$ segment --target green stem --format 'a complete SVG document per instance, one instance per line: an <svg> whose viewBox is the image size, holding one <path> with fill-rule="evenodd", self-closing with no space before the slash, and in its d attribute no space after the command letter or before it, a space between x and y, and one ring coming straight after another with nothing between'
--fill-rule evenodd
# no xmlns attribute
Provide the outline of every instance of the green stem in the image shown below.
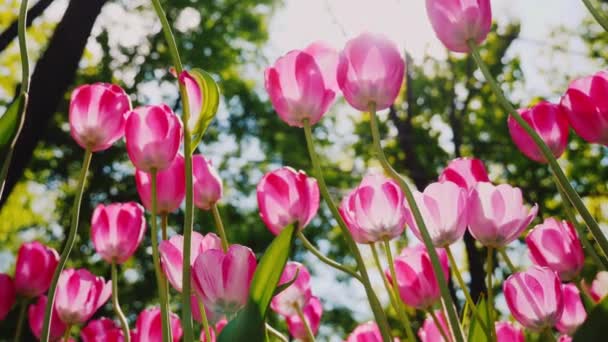
<svg viewBox="0 0 608 342"><path fill-rule="evenodd" d="M167 234L168 226L168 215L164 213L160 215L161 217L161 241L169 239L168 238L168 232Z"/></svg>
<svg viewBox="0 0 608 342"><path fill-rule="evenodd" d="M65 342L69 341L70 336L71 334L71 330L72 326L71 325L67 325L67 326L64 333L63 340L61 341Z"/></svg>
<svg viewBox="0 0 608 342"><path fill-rule="evenodd" d="M16 342L20 342L21 340L21 335L26 315L28 300L24 299L20 302L19 307L19 312L18 319L15 331L14 341Z"/></svg>
<svg viewBox="0 0 608 342"><path fill-rule="evenodd" d="M126 342L130 342L130 338L129 325L127 320L120 306L118 296L118 277L117 266L114 261L111 265L112 289L112 302L113 308L115 313L118 317L122 327L124 340Z"/></svg>
<svg viewBox="0 0 608 342"><path fill-rule="evenodd" d="M515 266L506 252L505 248L499 248L498 251L502 258L505 262L512 273L516 273L517 271L517 267Z"/></svg>
<svg viewBox="0 0 608 342"><path fill-rule="evenodd" d="M582 0L584 4L597 22L604 28L604 30L608 31L608 19L592 4L590 0Z"/></svg>
<svg viewBox="0 0 608 342"><path fill-rule="evenodd" d="M585 206L580 197L569 182L566 176L549 148L542 139L536 132L522 117L507 99L501 89L499 85L493 77L479 52L479 48L474 41L469 41L469 45L474 59L485 78L495 94L499 102L533 140L548 162L550 167L556 178L559 187L561 186L566 196L564 200L570 202L582 217L595 239L598 243L604 255L608 255L608 241L602 232L598 224Z"/></svg>
<svg viewBox="0 0 608 342"><path fill-rule="evenodd" d="M379 301L373 290L364 262L359 250L337 208L330 194L325 181L319 159L315 150L311 126L309 120L304 120L304 128L306 141L309 154L320 190L323 198L327 204L333 216L337 221L347 245L354 257L356 261L358 269L361 275L361 280L366 292L369 302L377 323L380 329L384 342L392 342L388 321Z"/></svg>
<svg viewBox="0 0 608 342"><path fill-rule="evenodd" d="M395 292L389 283L384 273L377 249L374 243L369 244L372 254L374 261L383 281L385 287L389 295L389 298L392 306L394 307L395 311L398 311L396 300L396 296Z"/></svg>
<svg viewBox="0 0 608 342"><path fill-rule="evenodd" d="M77 235L81 205L87 174L92 158L92 153L90 150L86 150L84 156L83 164L81 169L76 191L74 202L71 213L71 221L70 228L67 239L58 264L54 272L48 293L48 299L45 309L45 313L41 335L41 341L45 342L49 341L50 324L54 303L58 279L65 266L75 242Z"/></svg>
<svg viewBox="0 0 608 342"><path fill-rule="evenodd" d="M374 151L377 158L387 173L397 182L404 193L408 204L412 210L417 225L421 233L423 242L429 254L434 271L440 287L441 295L445 305L449 322L455 338L457 342L464 342L462 331L452 298L447 285L447 280L443 272L436 249L434 247L427 228L417 204L409 187L397 171L392 168L385 155L381 145L380 137L375 106L372 102L370 105L370 122Z"/></svg>
<svg viewBox="0 0 608 342"><path fill-rule="evenodd" d="M429 315L431 316L438 330L442 336L442 337L445 342L450 342L451 340L448 336L448 335L440 321L432 309L428 310Z"/></svg>
<svg viewBox="0 0 608 342"><path fill-rule="evenodd" d="M211 207L213 218L215 222L218 233L220 236L223 249L225 253L228 249L229 245L220 213L217 204L213 204Z"/></svg>
<svg viewBox="0 0 608 342"><path fill-rule="evenodd" d="M197 301L199 306L199 310L201 313L201 318L206 338L206 341L212 341L211 337L211 333L210 326L203 301L197 296Z"/></svg>
<svg viewBox="0 0 608 342"><path fill-rule="evenodd" d="M488 255L487 256L487 271L486 269L487 277L488 304L488 312L490 333L492 337L491 340L496 341L495 323L494 314L494 309L493 286L492 275L494 271L493 258L494 251L492 247L488 247L487 250Z"/></svg>
<svg viewBox="0 0 608 342"><path fill-rule="evenodd" d="M270 333L270 334L274 336L278 339L283 342L289 342L288 338L286 337L280 332L267 323L265 325L266 327L266 331Z"/></svg>
<svg viewBox="0 0 608 342"><path fill-rule="evenodd" d="M353 269L338 262L322 254L305 236L300 230L297 235L302 242L304 247L321 261L329 266L346 273L350 275L358 280L362 282L360 275L356 273Z"/></svg>
<svg viewBox="0 0 608 342"><path fill-rule="evenodd" d="M294 306L298 316L302 322L304 326L307 338L307 342L315 342L315 337L313 332L302 310L299 305L295 304L297 305Z"/></svg>
<svg viewBox="0 0 608 342"><path fill-rule="evenodd" d="M548 342L556 342L556 339L552 331L552 328L550 327L544 331L543 332L541 337L541 341Z"/></svg>

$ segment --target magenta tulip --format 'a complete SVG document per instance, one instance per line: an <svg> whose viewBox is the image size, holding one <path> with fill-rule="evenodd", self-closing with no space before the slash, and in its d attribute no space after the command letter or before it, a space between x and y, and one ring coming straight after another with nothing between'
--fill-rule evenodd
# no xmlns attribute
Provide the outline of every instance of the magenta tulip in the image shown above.
<svg viewBox="0 0 608 342"><path fill-rule="evenodd" d="M530 209L524 206L521 190L506 184L495 186L490 183L480 182L475 187L470 194L468 202L469 224L469 230L473 237L485 246L499 248L504 246L517 239L536 216L538 209L537 205Z"/></svg>
<svg viewBox="0 0 608 342"><path fill-rule="evenodd" d="M415 191L413 195L420 210L434 246L439 247L444 247L448 246L462 238L466 230L468 217L467 210L467 201L468 191L449 181L447 182L439 182L433 183L426 187L424 192ZM422 238L411 209L406 203L406 221L408 225L417 238L422 242Z"/></svg>
<svg viewBox="0 0 608 342"><path fill-rule="evenodd" d="M216 342L216 336L219 336L224 327L228 324L228 322L225 318L220 320L220 321L216 323L213 329L210 329L211 342ZM206 336L204 328L201 332L200 339L201 342L208 342Z"/></svg>
<svg viewBox="0 0 608 342"><path fill-rule="evenodd" d="M179 208L185 197L186 188L185 181L185 166L184 157L178 153L168 168L157 173L157 212L161 215L167 215L175 211ZM151 174L140 170L136 170L135 175L136 185L137 191L142 202L147 210L151 211L152 201Z"/></svg>
<svg viewBox="0 0 608 342"><path fill-rule="evenodd" d="M557 330L564 334L573 335L579 326L586 320L587 316L579 291L576 285L571 283L562 285L563 299L564 306L562 315L556 325Z"/></svg>
<svg viewBox="0 0 608 342"><path fill-rule="evenodd" d="M532 266L527 271L516 273L508 277L503 284L503 290L507 304L514 318L525 327L534 331L542 331L555 325L559 320L562 314L564 307L563 295L560 280L556 273L548 268L537 266Z"/></svg>
<svg viewBox="0 0 608 342"><path fill-rule="evenodd" d="M81 331L80 335L82 342L122 342L124 338L122 330L120 326L116 324L113 320L104 317L99 319L91 321Z"/></svg>
<svg viewBox="0 0 608 342"><path fill-rule="evenodd" d="M166 104L139 107L129 112L126 123L125 130L126 148L130 159L137 169L149 173L153 170L157 171L161 171L169 168L177 154L183 132L182 123L179 118Z"/></svg>
<svg viewBox="0 0 608 342"><path fill-rule="evenodd" d="M226 253L218 249L210 249L205 251L198 256L193 264L192 271L193 288L209 310L220 316L224 314L229 316L239 311L246 303L248 298L250 285L257 265L254 253L247 247L235 244L230 246Z"/></svg>
<svg viewBox="0 0 608 342"><path fill-rule="evenodd" d="M525 337L523 332L520 328L509 322L496 322L495 327L497 342L525 342Z"/></svg>
<svg viewBox="0 0 608 342"><path fill-rule="evenodd" d="M551 151L555 158L559 158L565 151L568 143L569 127L567 116L561 105L557 105L543 101L529 109L520 109L519 112L524 120L533 128L547 145ZM542 163L547 163L548 161L537 146L533 140L511 115L508 119L509 132L514 143L524 155L533 160Z"/></svg>
<svg viewBox="0 0 608 342"><path fill-rule="evenodd" d="M217 172L212 165L204 156L199 154L192 157L193 179L193 195L194 205L203 210L208 210L222 198L223 192L223 188L222 181Z"/></svg>
<svg viewBox="0 0 608 342"><path fill-rule="evenodd" d="M383 340L381 333L378 326L375 322L369 322L360 325L355 328L347 338L346 342L382 342Z"/></svg>
<svg viewBox="0 0 608 342"><path fill-rule="evenodd" d="M136 320L136 329L132 333L132 342L159 342L163 341L162 334L162 320L160 308L156 307L150 308L141 311ZM175 314L171 312L169 314L169 323L171 327L172 338L173 342L179 342L183 334L180 318Z"/></svg>
<svg viewBox="0 0 608 342"><path fill-rule="evenodd" d="M271 308L276 312L284 316L290 316L297 315L297 308L302 309L306 306L312 295L310 280L310 274L306 267L300 263L291 261L286 264L280 279L279 284L284 284L292 280L297 275L295 282L289 286L289 287L273 297L271 304Z"/></svg>
<svg viewBox="0 0 608 342"><path fill-rule="evenodd" d="M302 310L306 323L311 330L313 334L317 334L320 324L321 318L323 311L321 301L316 297L311 297L308 303ZM306 340L307 336L306 328L298 314L286 317L286 321L289 332L295 339Z"/></svg>
<svg viewBox="0 0 608 342"><path fill-rule="evenodd" d="M602 299L608 295L608 271L601 271L598 272L589 289L589 292L593 300L598 304Z"/></svg>
<svg viewBox="0 0 608 342"><path fill-rule="evenodd" d="M130 99L123 89L116 85L104 83L95 83L93 84L88 84L77 87L72 93L69 112L70 133L74 140L83 148L95 152L107 149L115 142L123 137L125 129L125 115L131 108Z"/></svg>
<svg viewBox="0 0 608 342"><path fill-rule="evenodd" d="M456 52L466 53L470 51L467 41L473 41L477 44L483 43L491 29L492 23L492 14L490 0L426 0L427 14L438 39L445 45L447 49Z"/></svg>
<svg viewBox="0 0 608 342"><path fill-rule="evenodd" d="M9 275L5 274L0 274L0 321L4 320L10 311L14 304L16 300L16 292L14 283L12 279Z"/></svg>
<svg viewBox="0 0 608 342"><path fill-rule="evenodd" d="M337 90L336 86L337 51L321 43L317 42L312 44L302 51L294 50L279 58L272 67L267 68L265 72L265 86L273 106L282 120L291 126L304 127L304 120L308 120L311 125L316 124L327 111L334 100Z"/></svg>
<svg viewBox="0 0 608 342"><path fill-rule="evenodd" d="M418 331L418 335L421 341L422 342L451 342L451 335L448 335L450 337L450 341L445 341L440 330L437 326L433 318L429 316L424 320L422 327ZM436 316L441 325L441 329L447 334L450 334L449 330L445 316L441 310L436 310L435 313Z"/></svg>
<svg viewBox="0 0 608 342"><path fill-rule="evenodd" d="M28 319L31 332L40 340L43 326L45 310L47 302L47 296L39 296L35 303L29 305L28 312ZM57 341L62 337L67 327L60 319L56 307L54 307L51 319L49 337L50 341Z"/></svg>
<svg viewBox="0 0 608 342"><path fill-rule="evenodd" d="M184 241L182 235L176 235L167 240L160 242L159 249L162 269L168 280L171 284L178 292L182 292L183 248ZM191 241L191 247L190 264L193 265L197 257L205 251L211 249L221 249L221 240L215 233L208 233L205 237L197 232L192 232Z"/></svg>
<svg viewBox="0 0 608 342"><path fill-rule="evenodd" d="M490 182L490 180L486 168L481 160L473 158L458 158L451 161L445 169L444 169L439 177L439 182L450 181L467 190L471 189L479 182Z"/></svg>
<svg viewBox="0 0 608 342"><path fill-rule="evenodd" d="M557 340L557 342L572 342L573 340L574 339L570 336L566 335L561 335Z"/></svg>
<svg viewBox="0 0 608 342"><path fill-rule="evenodd" d="M59 262L59 255L54 249L46 246L36 241L22 244L18 252L16 263L14 282L16 291L18 295L29 298L33 298L41 295L47 291L50 285L53 274Z"/></svg>
<svg viewBox="0 0 608 342"><path fill-rule="evenodd" d="M569 87L561 101L561 105L565 108L570 124L578 135L588 142L602 144L608 146L608 100L605 95L608 91L608 71L601 71L596 74L578 79L570 83Z"/></svg>
<svg viewBox="0 0 608 342"><path fill-rule="evenodd" d="M534 264L547 267L557 272L561 280L568 281L575 279L579 274L583 267L585 257L581 243L573 225L566 221L559 221L553 218L548 218L543 223L538 225L530 232L526 238L526 242L529 250L531 259Z"/></svg>
<svg viewBox="0 0 608 342"><path fill-rule="evenodd" d="M337 73L337 82L347 102L353 107L361 111L370 111L370 104L374 104L376 110L386 109L392 105L399 94L403 81L405 68L404 60L395 44L382 35L368 33L364 33L348 41L340 56Z"/></svg>
<svg viewBox="0 0 608 342"><path fill-rule="evenodd" d="M65 323L71 325L76 325L85 323L111 296L111 281L106 282L103 278L94 275L85 269L65 269L61 274L58 280L56 294L55 307L61 320Z"/></svg>
<svg viewBox="0 0 608 342"><path fill-rule="evenodd" d="M144 209L140 204L133 202L126 203L114 203L106 206L101 204L96 207L93 213L91 227L91 239L97 253L107 262L121 264L125 262L128 258L132 256L142 240L146 229L146 224L144 214Z"/></svg>
<svg viewBox="0 0 608 342"><path fill-rule="evenodd" d="M300 230L305 228L316 214L319 207L319 190L317 182L314 178L308 177L304 171L296 171L289 167L284 167L268 173L267 173L257 185L257 199L261 218L272 233L277 235L287 226L291 224L297 224Z"/></svg>
<svg viewBox="0 0 608 342"><path fill-rule="evenodd" d="M364 244L395 238L401 235L405 229L406 217L406 209L404 205L404 195L399 186L395 181L377 173L369 173L362 181L359 186L352 191L342 200L339 211L355 241Z"/></svg>

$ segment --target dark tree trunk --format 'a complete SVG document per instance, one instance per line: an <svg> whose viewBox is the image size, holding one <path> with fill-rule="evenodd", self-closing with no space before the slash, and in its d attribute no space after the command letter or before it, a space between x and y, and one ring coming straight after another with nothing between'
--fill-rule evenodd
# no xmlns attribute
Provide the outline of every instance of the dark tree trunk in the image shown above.
<svg viewBox="0 0 608 342"><path fill-rule="evenodd" d="M40 16L53 1L54 0L40 0L28 10L27 15L27 19L26 23L27 27L31 26L33 20ZM14 21L9 27L0 34L0 51L4 50L18 34L18 22Z"/></svg>

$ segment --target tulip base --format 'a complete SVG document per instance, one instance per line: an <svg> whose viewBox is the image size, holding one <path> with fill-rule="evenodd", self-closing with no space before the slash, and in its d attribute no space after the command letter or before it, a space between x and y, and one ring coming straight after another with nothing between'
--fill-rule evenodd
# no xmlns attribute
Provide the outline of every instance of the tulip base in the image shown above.
<svg viewBox="0 0 608 342"><path fill-rule="evenodd" d="M28 304L28 300L26 299L22 299L19 304L19 311L17 323L15 331L14 341L16 342L20 342L21 340L21 335L23 328L24 323Z"/></svg>

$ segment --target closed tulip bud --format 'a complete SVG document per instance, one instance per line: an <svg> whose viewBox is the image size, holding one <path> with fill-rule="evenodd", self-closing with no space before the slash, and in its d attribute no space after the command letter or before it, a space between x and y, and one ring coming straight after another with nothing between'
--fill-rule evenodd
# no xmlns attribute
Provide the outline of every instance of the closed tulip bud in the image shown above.
<svg viewBox="0 0 608 342"><path fill-rule="evenodd" d="M589 292L593 300L598 304L608 293L608 271L601 271L597 273L597 274L590 287Z"/></svg>
<svg viewBox="0 0 608 342"><path fill-rule="evenodd" d="M509 322L496 322L495 327L497 342L525 342L525 338L522 329Z"/></svg>
<svg viewBox="0 0 608 342"><path fill-rule="evenodd" d="M557 340L557 342L572 342L573 340L574 339L570 336L566 335L561 335Z"/></svg>
<svg viewBox="0 0 608 342"><path fill-rule="evenodd" d="M111 295L111 281L106 282L102 277L97 277L85 269L65 269L61 274L58 280L56 294L55 307L60 318L65 323L71 325L77 325L85 323L101 306L107 302Z"/></svg>
<svg viewBox="0 0 608 342"><path fill-rule="evenodd" d="M284 284L293 280L296 275L298 275L294 283L278 294L273 297L271 304L271 308L276 312L284 316L297 316L297 308L303 309L311 298L312 294L310 282L310 274L305 266L300 263L291 261L286 264L280 279L279 284Z"/></svg>
<svg viewBox="0 0 608 342"><path fill-rule="evenodd" d="M47 302L47 297L43 295L38 298L35 303L29 305L28 312L28 320L31 332L40 340L44 321L45 310ZM66 324L62 322L55 307L54 307L50 323L49 340L54 341L61 339L66 329Z"/></svg>
<svg viewBox="0 0 608 342"><path fill-rule="evenodd" d="M257 200L261 218L272 233L277 235L287 226L291 224L297 224L299 230L304 229L316 214L319 207L319 189L316 180L307 176L304 171L296 171L289 167L284 167L277 170L267 173L257 185Z"/></svg>
<svg viewBox="0 0 608 342"><path fill-rule="evenodd" d="M571 283L562 285L564 309L561 317L556 325L557 330L564 334L573 335L579 326L586 320L587 316L579 291L576 285Z"/></svg>
<svg viewBox="0 0 608 342"><path fill-rule="evenodd" d="M97 83L79 86L72 93L69 112L70 133L74 140L83 148L95 152L107 149L115 142L123 137L125 129L125 115L131 108L130 99L123 89L116 85L104 83Z"/></svg>
<svg viewBox="0 0 608 342"><path fill-rule="evenodd" d="M445 341L440 331L432 317L428 316L425 320L422 326L418 331L418 335L421 341L422 342L451 342L451 335L447 335L450 337L450 341ZM441 329L447 334L449 334L449 328L447 324L445 316L441 310L434 311L436 316L441 325Z"/></svg>
<svg viewBox="0 0 608 342"><path fill-rule="evenodd" d="M185 183L185 163L184 158L181 154L177 154L170 166L166 169L157 173L157 212L161 215L167 215L175 211L179 208L185 197L186 186ZM151 211L152 203L151 174L140 170L136 170L135 177L137 191L142 202L147 210Z"/></svg>
<svg viewBox="0 0 608 342"><path fill-rule="evenodd" d="M16 300L16 293L14 283L10 276L6 274L0 274L0 321L4 320L10 311Z"/></svg>
<svg viewBox="0 0 608 342"><path fill-rule="evenodd" d="M519 112L522 117L539 135L549 148L555 158L559 158L566 149L568 141L569 130L569 126L567 118L562 106L543 101L529 109L520 109ZM542 163L547 163L548 161L537 146L533 140L512 116L509 116L508 121L509 132L514 143L524 155L533 160Z"/></svg>
<svg viewBox="0 0 608 342"><path fill-rule="evenodd" d="M124 339L122 330L120 326L116 324L113 320L103 317L102 318L95 320L89 322L86 327L82 328L80 335L82 342L122 342Z"/></svg>
<svg viewBox="0 0 608 342"><path fill-rule="evenodd" d="M291 126L304 127L304 120L308 120L311 125L316 124L323 116L334 101L337 89L336 85L337 51L317 41L301 51L294 50L279 58L272 67L267 68L265 72L265 86L273 106L282 120Z"/></svg>
<svg viewBox="0 0 608 342"><path fill-rule="evenodd" d="M219 336L224 327L228 324L228 322L225 318L220 320L220 321L216 323L214 329L210 329L211 342L217 342L216 337ZM201 332L200 339L201 342L208 342L206 336L204 328Z"/></svg>
<svg viewBox="0 0 608 342"><path fill-rule="evenodd" d="M126 203L114 203L106 206L102 204L98 205L93 213L91 227L91 239L97 253L107 262L121 264L131 257L143 239L146 228L146 224L144 214L144 209L140 204L133 202Z"/></svg>
<svg viewBox="0 0 608 342"><path fill-rule="evenodd" d="M501 248L519 237L521 234L536 216L538 209L537 205L530 209L524 205L521 190L506 184L495 186L489 183L478 183L469 195L468 206L469 219L468 217L469 230L473 237L483 245L489 247Z"/></svg>
<svg viewBox="0 0 608 342"><path fill-rule="evenodd" d="M369 322L360 325L355 328L347 338L346 342L382 342L383 340L381 333L378 326L375 322Z"/></svg>
<svg viewBox="0 0 608 342"><path fill-rule="evenodd" d="M151 105L136 108L128 113L125 129L125 135L127 152L131 161L137 169L149 173L153 170L157 171L161 171L169 168L176 156L179 148L183 132L182 121L166 104L160 105Z"/></svg>
<svg viewBox="0 0 608 342"><path fill-rule="evenodd" d="M209 161L202 155L195 155L192 157L193 179L193 195L194 205L203 210L208 210L222 198L223 192L223 188L222 181L217 172Z"/></svg>
<svg viewBox="0 0 608 342"><path fill-rule="evenodd" d="M160 308L155 307L153 308L149 308L141 311L136 320L136 330L132 332L132 342L163 342L162 331L162 320ZM171 327L172 339L173 342L179 342L183 334L180 318L175 314L169 311L169 323Z"/></svg>
<svg viewBox="0 0 608 342"><path fill-rule="evenodd" d="M471 189L479 182L490 182L487 170L481 160L473 158L458 158L451 161L445 169L444 169L439 177L439 182L450 181L467 190Z"/></svg>
<svg viewBox="0 0 608 342"><path fill-rule="evenodd" d="M53 274L59 262L59 255L54 249L46 246L38 242L23 243L18 252L16 263L14 282L16 291L18 295L29 298L33 298L41 295L47 291L50 285Z"/></svg>
<svg viewBox="0 0 608 342"><path fill-rule="evenodd" d="M386 109L392 105L399 94L404 77L405 63L396 45L384 36L370 33L364 33L348 41L340 56L337 73L338 84L347 102L356 109L362 111L370 111L370 104L374 104L376 110Z"/></svg>
<svg viewBox="0 0 608 342"><path fill-rule="evenodd" d="M308 303L302 310L304 316L307 324L310 328L313 334L317 334L320 324L321 318L323 311L321 301L316 297L311 297ZM306 328L298 314L286 317L286 321L289 332L295 339L306 340L307 336Z"/></svg>
<svg viewBox="0 0 608 342"><path fill-rule="evenodd" d="M486 38L491 29L492 23L492 14L490 0L426 0L427 13L437 37L446 47L449 51L465 53L469 52L468 41L473 41L478 44L482 43Z"/></svg>
<svg viewBox="0 0 608 342"><path fill-rule="evenodd" d="M556 273L548 268L537 266L532 266L526 271L513 274L503 283L503 290L507 304L514 318L525 327L531 330L539 332L552 327L558 322L562 314L564 307L563 296L560 280Z"/></svg>
<svg viewBox="0 0 608 342"><path fill-rule="evenodd" d="M462 238L467 228L467 200L468 192L454 183L450 182L440 182L431 184L425 188L424 192L415 191L413 195L419 208L433 243L434 247L444 247L448 246ZM411 209L406 203L406 221L409 226L418 239L422 242L422 238Z"/></svg>
<svg viewBox="0 0 608 342"><path fill-rule="evenodd" d="M569 122L577 134L590 143L602 144L608 146L608 100L605 94L608 92L608 71L601 71L596 74L578 79L570 83L569 87L561 101L561 105L565 108Z"/></svg>
<svg viewBox="0 0 608 342"><path fill-rule="evenodd" d="M534 264L547 267L558 273L562 281L569 281L575 279L579 274L583 267L585 258L582 246L574 227L571 223L564 221L559 221L553 218L548 218L543 223L538 225L530 232L526 238L526 243L529 250L531 259Z"/></svg>

